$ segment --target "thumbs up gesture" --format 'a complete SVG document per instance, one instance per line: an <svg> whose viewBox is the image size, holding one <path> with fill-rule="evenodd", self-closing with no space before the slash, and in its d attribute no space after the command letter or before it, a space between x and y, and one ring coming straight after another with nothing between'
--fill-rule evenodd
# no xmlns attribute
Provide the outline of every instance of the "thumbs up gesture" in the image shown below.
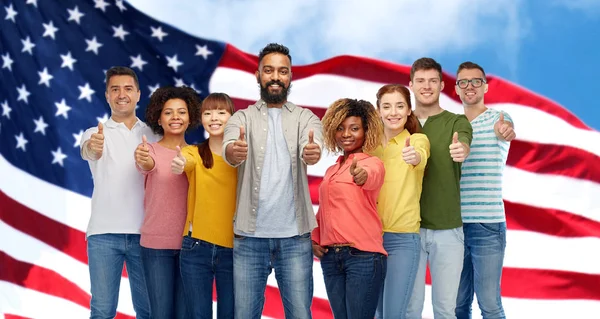
<svg viewBox="0 0 600 319"><path fill-rule="evenodd" d="M97 133L93 133L87 143L86 146L88 150L96 160L102 157L104 141L103 129L103 125L102 123L98 123L98 131Z"/></svg>
<svg viewBox="0 0 600 319"><path fill-rule="evenodd" d="M138 146L135 151L135 160L139 167L147 171L147 170L151 170L154 166L154 162L149 153L149 148L147 143L147 139L145 135L143 135L142 138L142 143L138 145Z"/></svg>
<svg viewBox="0 0 600 319"><path fill-rule="evenodd" d="M414 146L410 146L410 137L411 136L407 137L405 142L405 146L402 151L402 155L403 159L406 163L414 166L418 165L421 161L421 158L419 153L415 151Z"/></svg>
<svg viewBox="0 0 600 319"><path fill-rule="evenodd" d="M248 151L248 145L245 138L245 128L242 126L240 126L240 133L239 137L233 144L233 158L236 164L244 161L247 159Z"/></svg>
<svg viewBox="0 0 600 319"><path fill-rule="evenodd" d="M351 165L349 171L352 176L353 176L353 180L356 185L360 186L364 185L367 180L368 176L368 174L366 170L361 167L357 165L357 161L356 157L354 157Z"/></svg>
<svg viewBox="0 0 600 319"><path fill-rule="evenodd" d="M516 137L516 134L510 122L506 122L504 118L504 113L500 113L500 115L499 120L495 123L494 128L495 132L498 137L510 142L511 141Z"/></svg>
<svg viewBox="0 0 600 319"><path fill-rule="evenodd" d="M180 146L176 146L177 153L176 157L174 157L171 163L171 167L172 173L176 174L178 175L183 173L186 162L186 158L182 154Z"/></svg>
<svg viewBox="0 0 600 319"><path fill-rule="evenodd" d="M310 128L308 135L308 144L304 147L303 152L303 159L305 163L309 165L313 165L317 163L319 161L321 153L321 149L320 149L319 145L314 142L314 130Z"/></svg>
<svg viewBox="0 0 600 319"><path fill-rule="evenodd" d="M452 142L449 147L450 151L450 154L454 162L464 162L469 153L468 146L458 141L458 133L454 132L452 140Z"/></svg>

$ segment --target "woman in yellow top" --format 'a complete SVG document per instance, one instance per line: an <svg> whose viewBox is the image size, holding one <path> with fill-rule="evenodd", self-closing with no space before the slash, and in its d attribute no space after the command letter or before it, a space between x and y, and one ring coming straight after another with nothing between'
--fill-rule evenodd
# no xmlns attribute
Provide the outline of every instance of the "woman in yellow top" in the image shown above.
<svg viewBox="0 0 600 319"><path fill-rule="evenodd" d="M391 84L381 87L377 93L377 107L384 126L384 137L382 143L372 154L380 158L384 163L386 174L378 199L378 212L383 225L384 248L388 253L387 272L375 318L405 318L417 271L421 247L419 234L420 222L420 197L424 172L430 152L430 145L426 136L419 133L418 121L412 110L409 90L401 85Z"/></svg>
<svg viewBox="0 0 600 319"><path fill-rule="evenodd" d="M173 173L180 174L185 171L189 182L187 202L187 215L180 255L180 267L187 306L192 319L213 318L212 311L213 281L216 281L217 301L217 319L234 319L233 278L233 220L236 202L237 169L226 164L222 157L222 143L225 124L234 112L234 105L228 95L223 93L212 93L201 103L201 121L204 129L210 137L200 144L187 146L180 150L171 163Z"/></svg>

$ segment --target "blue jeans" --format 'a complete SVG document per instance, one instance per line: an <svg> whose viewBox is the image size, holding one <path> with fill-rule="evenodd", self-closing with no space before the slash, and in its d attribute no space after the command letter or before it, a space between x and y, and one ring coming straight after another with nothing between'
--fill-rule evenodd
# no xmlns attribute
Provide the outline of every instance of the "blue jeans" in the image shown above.
<svg viewBox="0 0 600 319"><path fill-rule="evenodd" d="M233 249L212 244L186 235L183 239L180 260L181 273L183 280L183 284L188 308L194 319L213 319L213 282L216 282L217 302L217 319L234 319L234 295L233 272Z"/></svg>
<svg viewBox="0 0 600 319"><path fill-rule="evenodd" d="M311 318L311 308L313 293L313 256L310 232L302 235L286 238L260 238L241 236L236 235L234 239L233 259L234 267L235 318L252 319L260 319L263 311L267 278L274 268L286 318L305 319Z"/></svg>
<svg viewBox="0 0 600 319"><path fill-rule="evenodd" d="M188 317L186 311L183 290L182 281L179 268L179 250L167 249L155 249L142 247L142 263L149 297L151 314L152 319L184 319Z"/></svg>
<svg viewBox="0 0 600 319"><path fill-rule="evenodd" d="M125 261L130 286L133 305L137 318L150 319L149 301L142 268L140 238L140 234L99 234L88 236L87 241L87 249L91 288L91 300L90 304L91 314L90 319L113 319L116 315L121 277Z"/></svg>
<svg viewBox="0 0 600 319"><path fill-rule="evenodd" d="M336 319L373 319L375 314L386 273L386 256L380 253L362 251L351 247L328 247L328 252L321 257L321 263L327 294L333 314Z"/></svg>
<svg viewBox="0 0 600 319"><path fill-rule="evenodd" d="M464 236L462 227L443 230L420 229L421 245L420 259L412 295L407 311L407 319L421 319L425 295L425 282L426 268L428 261L430 270L432 283L432 298L434 317L436 319L452 319L456 318L455 314L456 302L461 272L463 267L464 251Z"/></svg>
<svg viewBox="0 0 600 319"><path fill-rule="evenodd" d="M506 319L501 300L500 284L506 243L506 223L500 223L464 223L464 229L465 241L464 264L461 276L459 291L457 300L456 315L458 319L470 319L474 293L476 294L478 303L483 319Z"/></svg>
<svg viewBox="0 0 600 319"><path fill-rule="evenodd" d="M420 249L420 238L419 234L413 233L395 233L385 232L383 236L383 242L385 250L388 254L387 261L387 272L377 308L376 317L378 319L388 318L401 319L405 318L408 305L413 289L419 263Z"/></svg>

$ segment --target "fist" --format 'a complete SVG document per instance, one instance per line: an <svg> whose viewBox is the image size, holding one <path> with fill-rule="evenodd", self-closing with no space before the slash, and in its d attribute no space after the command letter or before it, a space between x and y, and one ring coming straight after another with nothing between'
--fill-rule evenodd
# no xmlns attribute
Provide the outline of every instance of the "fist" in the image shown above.
<svg viewBox="0 0 600 319"><path fill-rule="evenodd" d="M310 129L308 136L308 144L304 147L303 152L303 158L305 163L309 165L313 165L315 164L319 161L321 153L321 149L320 149L319 145L314 142L314 133L313 129Z"/></svg>
<svg viewBox="0 0 600 319"><path fill-rule="evenodd" d="M356 185L360 186L364 185L367 180L368 176L368 175L367 171L363 168L357 165L357 161L356 157L354 157L351 165L349 170L351 175L353 176L353 180Z"/></svg>
<svg viewBox="0 0 600 319"><path fill-rule="evenodd" d="M243 126L241 126L240 129L240 135L238 139L233 143L233 150L232 154L234 162L236 163L240 163L246 160L247 159L248 151L248 145L245 139L245 130Z"/></svg>
<svg viewBox="0 0 600 319"><path fill-rule="evenodd" d="M171 164L171 168L172 172L173 173L178 175L183 173L186 161L185 157L182 154L181 149L178 145L177 147L176 145L177 153L176 157L172 160Z"/></svg>
<svg viewBox="0 0 600 319"><path fill-rule="evenodd" d="M410 146L410 137L407 137L405 144L405 146L402 151L402 155L403 159L407 164L415 166L419 164L421 160L420 155L419 153L415 151L414 146Z"/></svg>
<svg viewBox="0 0 600 319"><path fill-rule="evenodd" d="M450 151L450 154L454 162L464 162L466 158L468 155L468 151L465 145L462 143L458 141L458 133L454 131L452 142L449 147Z"/></svg>
<svg viewBox="0 0 600 319"><path fill-rule="evenodd" d="M90 151L97 159L101 157L103 152L104 139L103 130L103 125L102 123L98 123L98 132L92 134L87 144L88 151Z"/></svg>

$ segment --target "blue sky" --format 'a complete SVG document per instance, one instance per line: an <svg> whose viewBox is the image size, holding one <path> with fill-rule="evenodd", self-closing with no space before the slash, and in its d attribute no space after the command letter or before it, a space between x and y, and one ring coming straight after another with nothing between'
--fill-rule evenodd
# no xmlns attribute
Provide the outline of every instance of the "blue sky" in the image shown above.
<svg viewBox="0 0 600 319"><path fill-rule="evenodd" d="M497 0L493 1L473 0L413 0L277 1L268 0L252 1L206 1L170 0L167 6L163 0L128 0L132 5L157 19L168 23L197 36L228 42L241 49L255 54L268 42L281 42L290 47L296 65L316 62L340 54L351 54L386 60L409 65L418 57L429 56L439 61L447 72L453 72L462 61L470 60L481 64L488 74L494 74L547 97L566 107L591 127L600 130L600 104L594 92L600 88L600 0Z"/></svg>

